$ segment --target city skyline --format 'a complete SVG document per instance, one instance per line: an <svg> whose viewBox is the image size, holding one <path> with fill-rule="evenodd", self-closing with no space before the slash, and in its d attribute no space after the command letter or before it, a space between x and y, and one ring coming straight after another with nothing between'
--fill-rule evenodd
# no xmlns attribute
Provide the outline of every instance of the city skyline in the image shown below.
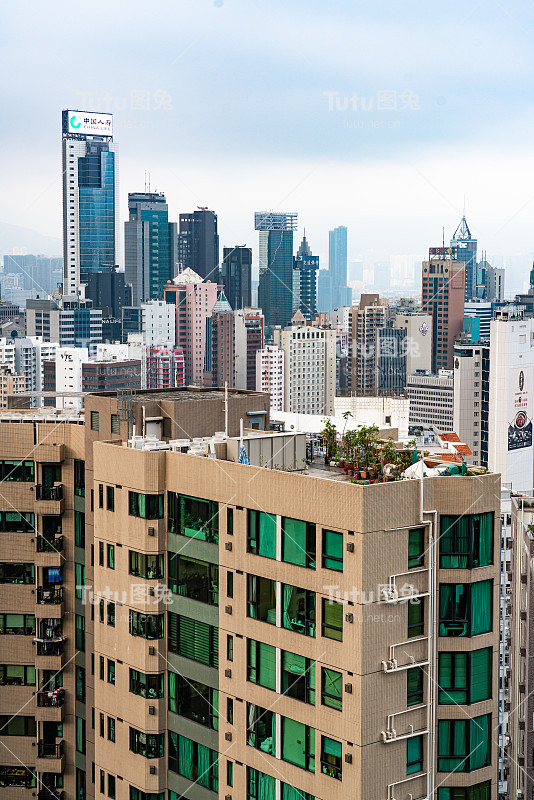
<svg viewBox="0 0 534 800"><path fill-rule="evenodd" d="M526 136L531 109L526 99L533 60L529 50L532 10L516 2L504 10L495 2L478 3L468 12L458 3L416 17L414 4L400 12L390 3L386 22L374 11L342 1L333 10L313 2L284 9L285 28L280 32L274 13L261 18L261 10L241 2L181 3L179 26L170 13L165 31L155 18L141 25L135 15L127 22L128 42L118 39L100 64L90 60L95 21L84 19L88 43L79 42L74 60L62 55L58 8L45 11L32 2L32 23L21 32L15 10L3 9L4 57L22 61L20 73L4 90L3 175L10 192L0 203L0 223L26 227L57 238L61 236L61 183L59 174L58 113L65 106L113 112L121 157L120 220L126 220L127 192L143 191L145 172L150 173L152 189L165 192L173 220L185 210L204 204L219 214L221 246L237 241L254 246L253 209L294 207L313 238L322 263L326 263L328 229L345 224L349 232L349 260L381 240L389 253L424 253L429 239L439 243L443 226L450 237L459 222L465 197L470 228L491 256L530 253L529 187L524 178L532 161ZM37 69L33 54L44 29L49 46ZM106 9L110 22L124 20L124 3ZM156 30L161 46L148 55L144 43ZM486 54L499 51L499 82ZM268 91L257 82L257 71L272 75ZM238 37L242 45L229 59L222 56ZM124 70L136 46L145 56ZM253 52L256 69L241 69ZM41 77L34 87L30 79L31 69ZM70 9L74 26L82 11ZM219 66L212 81L211 57ZM307 46L295 43L294 29ZM266 122L262 116L266 104L271 111ZM448 52L462 57L442 58ZM513 150L502 145L513 140Z"/></svg>

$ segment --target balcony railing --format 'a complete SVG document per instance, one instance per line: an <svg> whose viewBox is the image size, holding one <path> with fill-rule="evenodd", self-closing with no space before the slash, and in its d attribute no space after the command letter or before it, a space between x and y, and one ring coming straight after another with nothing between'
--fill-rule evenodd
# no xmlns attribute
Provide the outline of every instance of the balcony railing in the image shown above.
<svg viewBox="0 0 534 800"><path fill-rule="evenodd" d="M37 695L37 706L41 708L58 708L63 706L65 699L65 691L62 687L51 691L39 691Z"/></svg>
<svg viewBox="0 0 534 800"><path fill-rule="evenodd" d="M60 639L49 639L51 640L36 639L37 645L37 656L60 656L63 652L63 647L64 641L63 637Z"/></svg>
<svg viewBox="0 0 534 800"><path fill-rule="evenodd" d="M57 536L49 537L37 535L36 546L37 552L63 552L63 536Z"/></svg>
<svg viewBox="0 0 534 800"><path fill-rule="evenodd" d="M50 486L39 484L36 487L36 494L35 496L36 500L53 501L59 501L63 499L63 485Z"/></svg>
<svg viewBox="0 0 534 800"><path fill-rule="evenodd" d="M53 758L58 759L62 757L64 753L64 741L56 742L45 742L41 739L38 743L38 758Z"/></svg>
<svg viewBox="0 0 534 800"><path fill-rule="evenodd" d="M47 588L40 586L37 589L37 604L61 604L63 600L63 586Z"/></svg>

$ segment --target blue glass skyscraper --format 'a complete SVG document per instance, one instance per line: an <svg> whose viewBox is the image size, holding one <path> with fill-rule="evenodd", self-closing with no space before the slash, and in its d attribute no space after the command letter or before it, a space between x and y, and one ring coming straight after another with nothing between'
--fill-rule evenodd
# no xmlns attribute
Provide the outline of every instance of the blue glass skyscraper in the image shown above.
<svg viewBox="0 0 534 800"><path fill-rule="evenodd" d="M165 283L176 276L177 264L177 224L168 222L168 207L164 193L146 192L142 193L129 193L128 198L129 219L125 224L125 281L132 286L132 302L134 306L151 299L162 299Z"/></svg>
<svg viewBox="0 0 534 800"><path fill-rule="evenodd" d="M457 261L463 261L465 265L465 300L469 301L477 297L476 287L477 285L477 240L472 237L464 214L462 219L455 232L450 242L450 246L453 250L453 255Z"/></svg>
<svg viewBox="0 0 534 800"><path fill-rule="evenodd" d="M296 228L297 213L255 212L255 227L259 232L259 277L258 302L264 313L266 326L288 326L293 314L293 232Z"/></svg>
<svg viewBox="0 0 534 800"><path fill-rule="evenodd" d="M63 236L64 242L63 295L74 295L79 292L81 284L85 283L89 274L112 268L117 264L117 237L118 209L117 184L117 148L112 139L112 116L91 112L63 111L62 122L63 188Z"/></svg>

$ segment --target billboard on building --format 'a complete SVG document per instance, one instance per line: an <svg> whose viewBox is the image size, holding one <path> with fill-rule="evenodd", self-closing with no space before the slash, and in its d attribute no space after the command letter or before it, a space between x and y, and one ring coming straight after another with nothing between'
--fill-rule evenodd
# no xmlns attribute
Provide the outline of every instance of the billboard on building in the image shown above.
<svg viewBox="0 0 534 800"><path fill-rule="evenodd" d="M509 421L508 430L508 452L532 447L532 417L533 413L532 402L532 392L533 382L532 369L528 369L528 380L525 379L525 369L517 369L512 371L512 377L510 390L512 394L510 407L512 416Z"/></svg>
<svg viewBox="0 0 534 800"><path fill-rule="evenodd" d="M109 114L98 113L85 111L68 110L63 112L63 133L67 134L112 137L113 133L113 116Z"/></svg>

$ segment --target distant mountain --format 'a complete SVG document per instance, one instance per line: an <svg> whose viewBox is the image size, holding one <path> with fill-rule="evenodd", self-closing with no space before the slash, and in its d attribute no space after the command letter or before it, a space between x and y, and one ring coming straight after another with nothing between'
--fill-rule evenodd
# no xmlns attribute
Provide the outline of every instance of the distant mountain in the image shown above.
<svg viewBox="0 0 534 800"><path fill-rule="evenodd" d="M58 238L44 235L31 229L0 222L0 256L7 254L40 254L53 257L58 257L62 255L62 241Z"/></svg>

